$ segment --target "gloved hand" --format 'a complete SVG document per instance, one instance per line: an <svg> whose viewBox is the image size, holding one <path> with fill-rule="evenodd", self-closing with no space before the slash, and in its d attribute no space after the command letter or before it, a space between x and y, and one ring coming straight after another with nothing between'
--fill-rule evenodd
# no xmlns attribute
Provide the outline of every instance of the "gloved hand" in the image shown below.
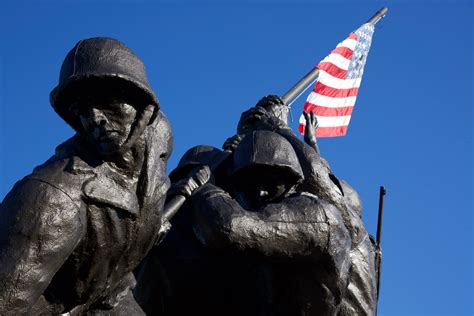
<svg viewBox="0 0 474 316"><path fill-rule="evenodd" d="M233 152L237 147L241 141L243 137L242 135L237 134L233 136L228 138L225 142L222 147L224 151L228 151Z"/></svg>
<svg viewBox="0 0 474 316"><path fill-rule="evenodd" d="M246 134L255 130L275 130L287 126L288 107L284 103L281 98L275 95L270 95L262 98L256 105L256 106L242 113L237 129L239 134ZM285 113L281 112L285 110Z"/></svg>
<svg viewBox="0 0 474 316"><path fill-rule="evenodd" d="M206 165L200 166L192 169L187 178L182 179L173 184L170 188L168 192L168 196L178 195L182 195L187 198L191 196L194 191L209 181L211 174L210 168Z"/></svg>

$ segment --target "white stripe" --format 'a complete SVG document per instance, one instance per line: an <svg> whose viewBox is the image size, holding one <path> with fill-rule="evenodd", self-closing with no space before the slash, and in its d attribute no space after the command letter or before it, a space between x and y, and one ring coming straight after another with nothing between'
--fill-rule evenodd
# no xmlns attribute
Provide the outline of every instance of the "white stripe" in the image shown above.
<svg viewBox="0 0 474 316"><path fill-rule="evenodd" d="M318 81L327 86L338 89L343 89L360 88L361 78L353 79L343 79L337 78L331 75L325 71L324 70L320 70L319 74Z"/></svg>
<svg viewBox="0 0 474 316"><path fill-rule="evenodd" d="M303 125L307 124L306 123L306 121L303 114L302 114L299 119L299 123Z"/></svg>
<svg viewBox="0 0 474 316"><path fill-rule="evenodd" d="M336 47L342 47L340 46L346 47L354 51L357 44L357 40L348 38L343 41L344 42L339 43Z"/></svg>
<svg viewBox="0 0 474 316"><path fill-rule="evenodd" d="M326 62L331 63L335 65L339 68L344 70L348 70L351 60L348 59L339 54L331 53L320 62Z"/></svg>
<svg viewBox="0 0 474 316"><path fill-rule="evenodd" d="M349 124L351 117L350 115L348 116L343 116L327 117L317 116L318 124L319 122L319 127L330 127L345 126L349 125Z"/></svg>
<svg viewBox="0 0 474 316"><path fill-rule="evenodd" d="M333 108L346 107L350 106L354 106L356 101L356 96L354 96L343 98L333 98L321 95L314 92L310 92L312 93L308 96L307 102L312 103L310 104L321 106Z"/></svg>
<svg viewBox="0 0 474 316"><path fill-rule="evenodd" d="M345 126L349 125L349 124L351 117L350 115L348 116L335 116L329 117L317 116L319 127L332 127ZM299 121L300 124L304 125L306 124L306 120L305 120L303 115L301 115Z"/></svg>

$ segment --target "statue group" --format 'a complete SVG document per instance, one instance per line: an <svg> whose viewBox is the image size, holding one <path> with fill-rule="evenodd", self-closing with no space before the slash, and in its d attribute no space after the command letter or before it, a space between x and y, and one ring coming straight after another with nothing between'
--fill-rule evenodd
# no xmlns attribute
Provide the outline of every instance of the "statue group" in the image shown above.
<svg viewBox="0 0 474 316"><path fill-rule="evenodd" d="M375 247L362 222L362 207L358 194L350 185L333 174L327 162L320 156L314 133L318 122L313 115L307 115L304 142L287 126L288 108L278 96L266 96L241 116L236 135L225 140L223 150L202 144L188 150L168 178L165 166L173 148L171 128L147 79L143 63L127 46L112 38L92 38L80 41L67 55L60 71L59 84L50 94L51 104L59 116L76 131L76 135L58 146L52 157L16 184L0 205L0 315L310 315L374 315L376 304Z"/></svg>

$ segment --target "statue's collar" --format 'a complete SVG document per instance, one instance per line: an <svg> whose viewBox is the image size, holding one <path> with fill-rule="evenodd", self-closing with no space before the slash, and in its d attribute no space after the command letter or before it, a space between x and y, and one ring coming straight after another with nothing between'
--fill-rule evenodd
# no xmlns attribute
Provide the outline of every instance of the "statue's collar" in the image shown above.
<svg viewBox="0 0 474 316"><path fill-rule="evenodd" d="M138 216L139 212L139 205L137 196L135 191L136 183L127 177L121 174L104 162L96 166L92 166L77 156L72 156L68 165L67 171L73 174L91 175L84 182L82 186L82 191L85 197L90 200L102 204L107 204L125 211L134 216Z"/></svg>

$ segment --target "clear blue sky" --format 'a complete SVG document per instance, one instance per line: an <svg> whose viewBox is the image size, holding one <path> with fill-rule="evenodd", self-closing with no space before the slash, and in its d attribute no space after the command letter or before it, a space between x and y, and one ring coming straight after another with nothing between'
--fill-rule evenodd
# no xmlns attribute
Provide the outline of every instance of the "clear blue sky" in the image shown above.
<svg viewBox="0 0 474 316"><path fill-rule="evenodd" d="M383 274L379 315L473 315L473 201L472 197L473 43L473 6L472 1L357 1L175 1L2 1L0 7L0 200L9 191L13 184L54 153L55 147L74 133L53 111L48 102L49 91L56 85L60 66L65 55L79 39L98 36L115 37L130 46L145 62L150 80L173 127L175 148L168 169L173 168L185 150L196 144L220 145L233 134L241 112L253 105L265 94L282 94L344 38L384 5L389 7L389 14L377 26L354 114L346 137L319 140L320 150L337 175L352 184L361 194L364 204L364 219L369 231L375 234L378 189L383 183L387 188L383 241ZM293 115L298 118L304 97L294 105ZM291 125L296 130L297 118Z"/></svg>

